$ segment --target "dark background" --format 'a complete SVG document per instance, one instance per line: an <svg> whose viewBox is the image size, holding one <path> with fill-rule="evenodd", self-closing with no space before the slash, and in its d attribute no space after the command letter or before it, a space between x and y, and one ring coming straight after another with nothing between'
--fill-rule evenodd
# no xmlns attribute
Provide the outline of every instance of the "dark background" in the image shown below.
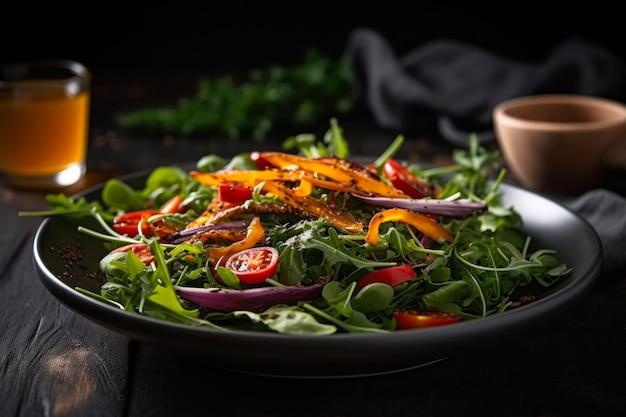
<svg viewBox="0 0 626 417"><path fill-rule="evenodd" d="M372 2L364 1L348 7L338 2L293 2L276 6L269 2L242 3L230 1L212 5L169 2L164 5L132 9L130 5L95 4L76 6L54 4L50 6L4 5L0 36L2 43L0 58L3 62L36 58L64 58L80 60L96 70L134 70L150 72L182 70L207 71L237 70L274 64L287 65L301 61L304 49L316 48L331 56L337 56L344 51L349 34L354 28L364 26L377 30L385 36L400 56L430 40L440 38L461 40L515 60L540 61L559 43L567 39L579 37L601 44L621 57L626 57L621 13L613 7L602 7L596 2L580 7L572 3L566 9L549 11L526 4L504 2L492 8L481 8L473 4L463 7L442 5L424 7L417 3L386 1Z"/></svg>

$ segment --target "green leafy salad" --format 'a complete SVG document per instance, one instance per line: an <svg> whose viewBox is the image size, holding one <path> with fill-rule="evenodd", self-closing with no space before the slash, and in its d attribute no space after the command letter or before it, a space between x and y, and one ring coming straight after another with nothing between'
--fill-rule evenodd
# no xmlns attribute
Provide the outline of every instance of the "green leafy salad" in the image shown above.
<svg viewBox="0 0 626 417"><path fill-rule="evenodd" d="M97 202L56 193L46 196L52 207L49 211L19 213L23 216L67 216L96 218L98 228L79 226L78 231L102 242L108 252L98 267L106 279L99 293L76 287L81 292L123 310L168 321L226 331L239 330L299 335L328 335L338 333L387 333L480 319L533 301L533 293L568 277L572 270L549 248L531 250L531 238L523 232L521 215L502 201L500 187L505 175L498 152L481 147L473 134L468 139L468 148L453 151L451 166L427 168L394 159L405 138L399 135L379 157L363 163L350 158L348 142L337 121L333 118L322 140L305 133L284 140L282 152L250 152L227 159L217 155L203 156L190 171L176 166L158 166L147 177L144 186L136 189L118 178L107 181Z"/></svg>

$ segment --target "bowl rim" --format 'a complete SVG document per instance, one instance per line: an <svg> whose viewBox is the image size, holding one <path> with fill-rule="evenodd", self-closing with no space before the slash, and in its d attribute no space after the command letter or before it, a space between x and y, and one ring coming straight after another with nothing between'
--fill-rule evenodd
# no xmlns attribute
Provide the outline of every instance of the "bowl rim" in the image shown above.
<svg viewBox="0 0 626 417"><path fill-rule="evenodd" d="M493 110L493 122L498 124L531 130L550 130L554 131L607 129L626 123L626 105L615 100L597 96L574 94L538 94L516 97L505 100L496 105ZM538 104L571 105L584 105L611 111L615 116L603 120L580 122L566 122L544 121L518 117L511 114L511 110Z"/></svg>

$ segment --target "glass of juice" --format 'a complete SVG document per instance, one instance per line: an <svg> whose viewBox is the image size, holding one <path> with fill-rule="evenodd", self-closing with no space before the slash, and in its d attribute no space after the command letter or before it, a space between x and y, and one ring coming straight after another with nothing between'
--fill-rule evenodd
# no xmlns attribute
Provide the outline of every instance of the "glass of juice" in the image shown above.
<svg viewBox="0 0 626 417"><path fill-rule="evenodd" d="M0 66L0 180L11 186L22 188L45 189L58 189L70 186L81 180L85 174L89 128L91 71L81 63L69 60L49 60L10 64Z"/></svg>

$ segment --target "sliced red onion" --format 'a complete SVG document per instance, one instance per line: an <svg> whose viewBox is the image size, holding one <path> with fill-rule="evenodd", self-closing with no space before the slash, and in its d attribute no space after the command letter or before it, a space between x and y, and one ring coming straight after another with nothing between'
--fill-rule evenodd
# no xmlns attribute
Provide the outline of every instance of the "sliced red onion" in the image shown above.
<svg viewBox="0 0 626 417"><path fill-rule="evenodd" d="M278 286L262 287L242 290L228 289L211 289L188 287L176 287L176 291L181 297L197 304L215 311L224 312L230 312L240 310L260 313L275 305L283 304L288 305L296 304L298 301L313 300L321 295L323 284L320 283L309 286L302 287L294 286Z"/></svg>
<svg viewBox="0 0 626 417"><path fill-rule="evenodd" d="M352 194L353 197L367 204L388 208L401 208L425 214L431 214L454 218L464 218L481 213L487 208L486 204L482 202L478 202L466 199L453 200L425 199L374 197Z"/></svg>
<svg viewBox="0 0 626 417"><path fill-rule="evenodd" d="M167 237L167 241L172 243L176 243L181 240L185 240L199 233L207 232L213 230L224 230L231 229L235 230L242 229L246 229L251 221L249 220L237 220L230 222L215 224L204 225L175 232L171 234Z"/></svg>

